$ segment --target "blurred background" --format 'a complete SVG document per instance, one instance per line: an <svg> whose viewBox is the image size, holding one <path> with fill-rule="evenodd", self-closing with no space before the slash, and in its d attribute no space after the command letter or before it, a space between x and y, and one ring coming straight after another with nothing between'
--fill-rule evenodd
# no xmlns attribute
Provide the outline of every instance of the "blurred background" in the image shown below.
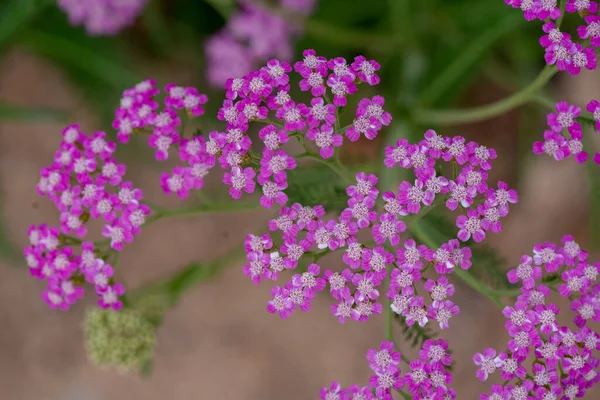
<svg viewBox="0 0 600 400"><path fill-rule="evenodd" d="M252 286L237 264L187 294L168 315L159 330L157 352L152 373L146 376L101 370L89 364L83 345L82 321L85 308L95 302L90 296L67 313L50 311L38 295L44 284L30 277L21 254L30 224L57 223L58 214L48 200L39 201L35 189L41 167L50 164L66 123L79 122L85 131L104 130L113 136L112 117L123 90L150 76L162 86L170 82L195 86L209 95L208 117L219 108L224 95L209 74L214 54L206 55L205 43L228 28L226 21L240 11L240 4L227 0L150 0L135 22L115 37L90 36L82 26L71 26L67 17L51 0L0 0L0 287L0 398L9 400L198 399L299 400L317 398L319 389L336 379L346 386L355 383L366 385L370 374L364 353L384 339L384 318L375 318L366 324L339 324L329 311L330 298L317 297L311 313L296 313L286 322L266 312L265 305L270 296L267 286ZM459 0L319 0L310 13L285 15L293 30L290 55L295 61L305 48L314 48L320 56L352 58L359 53L382 63L381 83L375 90L384 96L395 122L375 140L344 144L342 157L346 163L379 163L384 146L400 137L419 138L428 127L445 136L462 135L498 151L490 181L503 180L519 191L520 201L505 220L503 232L487 240L511 266L536 243L560 240L561 235L572 233L583 246L596 255L600 242L600 175L598 166L577 165L572 159L561 162L531 154L532 143L542 137L546 110L537 104L526 105L503 116L475 124L449 127L431 126L410 117L417 104L438 108L472 107L498 100L532 81L544 65L540 21L527 23L520 12L499 1ZM265 232L269 212L246 212L233 215L215 214L189 219L166 220L150 226L123 252L118 277L132 289L172 273L191 260L210 260L241 244L247 232ZM501 315L491 302L457 281L458 289L454 299L462 311L442 337L450 342L456 361L453 386L461 399L475 399L490 386L476 381L472 355L486 347L504 348L507 338ZM118 157L128 163L127 177L145 190L146 198L154 204L177 206L181 203L162 194L157 177L172 165L154 162L151 149L139 141L120 147ZM584 105L600 92L600 76L597 71L574 77L559 73L543 95ZM205 190L222 193L221 173L215 168ZM397 329L396 337L410 359L416 355ZM392 186L403 178L394 171L384 179ZM577 25L569 15L565 30ZM597 152L599 134L591 134Z"/></svg>

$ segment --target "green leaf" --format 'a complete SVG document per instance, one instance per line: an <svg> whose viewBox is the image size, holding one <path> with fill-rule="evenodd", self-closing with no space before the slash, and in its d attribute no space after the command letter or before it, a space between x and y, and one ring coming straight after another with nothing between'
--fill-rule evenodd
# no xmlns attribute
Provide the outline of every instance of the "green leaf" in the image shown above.
<svg viewBox="0 0 600 400"><path fill-rule="evenodd" d="M345 189L346 185L341 181L337 174L326 166L321 164L306 166L302 166L288 172L288 178L289 186L286 190L290 204L297 202L306 206L314 206L321 203L327 212L341 211L346 208L348 198Z"/></svg>
<svg viewBox="0 0 600 400"><path fill-rule="evenodd" d="M46 108L35 108L14 106L6 103L0 102L0 120L6 120L24 122L51 121L65 122L68 118L68 114L66 111Z"/></svg>
<svg viewBox="0 0 600 400"><path fill-rule="evenodd" d="M79 42L68 37L58 35L52 32L35 30L31 30L22 36L21 42L38 53L49 58L70 69L74 69L88 74L91 78L99 80L103 84L111 86L115 90L121 91L130 86L140 81L139 76L126 66L115 61L110 54L103 54L96 49Z"/></svg>
<svg viewBox="0 0 600 400"><path fill-rule="evenodd" d="M399 323L401 327L402 332L406 339L411 345L411 347L416 348L420 348L426 340L430 339L434 339L439 335L433 331L429 325L422 327L417 323L409 326L406 322L406 318L395 313L394 312L394 317Z"/></svg>
<svg viewBox="0 0 600 400"><path fill-rule="evenodd" d="M20 30L29 23L47 6L55 2L51 0L9 0L0 7L0 52L4 50L9 40Z"/></svg>
<svg viewBox="0 0 600 400"><path fill-rule="evenodd" d="M228 19L228 18L235 9L237 3L233 0L205 0L205 2L212 6L215 10L219 12L224 19Z"/></svg>
<svg viewBox="0 0 600 400"><path fill-rule="evenodd" d="M471 43L464 47L463 51L457 55L453 61L449 63L446 69L436 76L436 77L422 92L420 98L421 104L427 104L435 102L437 98L445 93L462 76L485 55L493 43L494 43L505 34L511 32L524 21L522 17L515 13L510 13L496 23L488 27L486 31L477 35Z"/></svg>

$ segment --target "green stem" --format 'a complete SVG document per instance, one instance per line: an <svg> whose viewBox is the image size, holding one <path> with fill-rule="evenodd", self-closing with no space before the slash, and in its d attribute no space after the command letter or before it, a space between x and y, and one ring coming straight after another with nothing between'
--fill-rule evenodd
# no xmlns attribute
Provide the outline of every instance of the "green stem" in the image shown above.
<svg viewBox="0 0 600 400"><path fill-rule="evenodd" d="M486 120L503 114L531 101L536 97L538 93L546 84L558 71L557 67L547 65L540 73L536 79L527 86L512 95L493 103L482 106L467 109L453 110L417 109L413 114L413 120L425 125L457 125L476 122Z"/></svg>

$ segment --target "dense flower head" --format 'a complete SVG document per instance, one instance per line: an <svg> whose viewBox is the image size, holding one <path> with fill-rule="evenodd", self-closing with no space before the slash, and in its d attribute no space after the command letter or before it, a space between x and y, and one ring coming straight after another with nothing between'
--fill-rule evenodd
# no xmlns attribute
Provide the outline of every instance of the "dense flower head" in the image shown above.
<svg viewBox="0 0 600 400"><path fill-rule="evenodd" d="M370 377L368 386L352 385L344 389L339 382L334 382L328 387L323 387L320 392L320 398L324 400L393 399L393 393L403 390L404 396L419 399L454 399L456 395L455 391L451 388L452 378L449 368L452 363L452 358L447 352L447 343L441 339L437 343L432 340L424 342L418 360L410 361L406 367L399 368L403 357L395 348L394 342L383 341L377 349L369 349L366 356L370 368L374 374ZM404 376L401 375L404 369Z"/></svg>
<svg viewBox="0 0 600 400"><path fill-rule="evenodd" d="M406 149L407 161L399 166L412 169L416 179L402 182L396 192L379 193L377 175L358 172L346 188L347 206L337 214L328 213L321 205L313 208L296 203L290 207L284 194L287 178L286 169L294 168L293 157L278 146L266 146L260 164L258 183L264 187L260 205L271 207L278 203L282 206L277 216L269 222L269 247L246 246L247 261L243 271L255 283L282 278L289 269L305 274L308 263L317 267L311 279L321 279L325 284L295 289L294 279L273 289L273 299L268 303L267 310L287 319L295 310L309 311L315 292L323 290L334 299L330 312L342 323L351 320L364 322L383 311L383 295L389 299L391 310L405 319L407 326L417 324L422 327L431 321L446 329L460 308L450 299L456 290L446 275L451 274L455 267L466 270L472 267L472 251L460 242L482 241L489 232L498 233L502 227L500 219L508 214L509 206L518 200L517 193L501 181L495 187L487 182L492 160L497 157L495 151L460 137L448 138L429 130L417 146L401 140L398 145ZM422 213L424 209L445 204L450 210L463 209L466 215L458 215L456 237L432 249L410 237L405 219L408 215ZM296 64L295 68L303 72L327 69L330 64L340 73L352 73L351 67L342 68L343 62L339 58L331 63L308 50L303 61ZM334 251L339 253L345 266L342 270L328 269L318 260ZM435 169L436 162L455 163L454 176L446 178ZM263 137L279 135L276 127L270 124L261 131ZM247 177L243 179L241 167L234 167L243 182L251 182L253 169L247 166ZM371 107L374 103L369 99L362 107ZM232 175L227 174L226 183L233 182ZM372 241L365 238L361 231L370 234ZM422 274L430 268L435 276ZM382 209L378 205L380 195L384 203ZM266 198L265 186L272 195ZM396 162L385 165L395 167Z"/></svg>
<svg viewBox="0 0 600 400"><path fill-rule="evenodd" d="M299 13L303 15L311 15L315 5L315 0L280 0L271 5L275 10L258 2L240 0L237 9L228 20L224 28L206 41L205 50L208 63L207 72L208 81L212 86L219 87L226 83L228 91L235 93L237 84L236 79L249 73L260 64L274 57L285 61L270 60L260 72L273 88L286 85L291 67L287 62L292 58L293 53L292 48L294 39L303 32L301 25L292 25L285 19L285 14L295 15ZM264 33L264 26L269 26L269 35Z"/></svg>
<svg viewBox="0 0 600 400"><path fill-rule="evenodd" d="M494 349L488 348L474 356L474 362L478 366L477 377L483 381L496 371L502 372L503 386L492 385L492 393L481 395L481 399L499 399L512 398L571 399L582 396L598 382L597 376L600 360L596 355L600 343L598 334L589 326L600 321L600 305L597 294L600 290L600 285L597 281L600 263L590 264L587 260L587 254L575 241L572 235L562 237L562 247L550 242L534 246L533 257L525 255L517 268L508 272L508 278L511 283L521 282L521 294L513 306L506 306L502 312L507 319L505 326L510 337L506 351L498 352ZM562 325L559 321L560 308L552 302L550 289L543 282L556 287L558 294L570 302L570 307L563 309L563 313L569 309L573 317L574 326ZM533 363L526 363L533 355Z"/></svg>
<svg viewBox="0 0 600 400"><path fill-rule="evenodd" d="M575 105L570 105L565 101L561 101L556 104L556 112L547 115L547 121L549 129L544 132L544 142L534 142L533 147L534 154L546 154L553 157L557 161L573 156L577 163L585 163L589 157L588 152L584 150L583 137L584 133L580 121L580 117L582 112L581 108ZM587 106L587 111L591 113L593 118L596 122L596 130L600 125L598 122L600 119L600 112L599 103L595 100L591 100ZM597 152L593 160L600 165L600 157Z"/></svg>
<svg viewBox="0 0 600 400"><path fill-rule="evenodd" d="M543 33L539 40L545 51L545 60L548 65L555 65L558 70L566 71L572 75L578 75L582 69L595 70L597 66L597 58L593 48L600 46L600 17L595 15L598 11L598 2L591 0L567 0L560 2L556 0L504 0L509 5L522 10L525 19L529 21L536 19L546 22L542 27ZM564 11L568 13L578 13L581 17L577 33L582 42L574 42L569 33L559 30ZM559 6L564 6L563 11Z"/></svg>
<svg viewBox="0 0 600 400"><path fill-rule="evenodd" d="M148 0L58 0L57 5L67 14L69 21L72 25L84 25L88 34L93 35L116 35L125 27L131 25L144 8Z"/></svg>
<svg viewBox="0 0 600 400"><path fill-rule="evenodd" d="M159 137L165 150L160 159L166 158L168 147L175 146L182 148L184 141L191 151L180 150L182 160L190 159L204 164L206 172L215 161L225 170L223 182L231 186L230 193L236 200L244 193L253 193L257 183L262 194L260 205L270 209L275 204L286 205L288 200L286 190L289 185L288 176L298 165L297 157L287 152L284 146L291 138L295 138L307 150L301 157L329 159L335 157L337 148L343 145L344 136L357 141L363 132L368 139L374 139L378 132L392 121L391 114L384 110L385 100L380 96L359 100L355 115L364 123L358 131L355 124L342 129L338 117L347 97L355 94L363 82L355 68L367 68L362 64L349 63L342 56L328 60L310 49L303 51L303 59L292 65L276 59L270 59L264 67L228 81L225 86L226 94L217 118L225 123L225 132L211 131L207 138L194 138L197 142L190 143L173 133L180 124L177 115L171 115L167 138ZM188 173L180 170L163 177L162 182L167 193L174 192L184 196L189 192ZM313 98L307 103L296 102L293 97L290 77L292 73L300 74L299 91L309 91ZM252 126L259 124L259 143L253 142L248 133ZM173 180L178 188L184 186L182 192L168 187L169 179ZM369 83L374 84L375 70L369 70ZM308 145L307 139L313 142L319 149L316 153ZM345 82L345 90L340 89L338 82ZM358 213L364 205L358 205L353 210ZM150 108L157 109L153 102ZM157 140L153 147L159 147Z"/></svg>
<svg viewBox="0 0 600 400"><path fill-rule="evenodd" d="M85 134L77 124L64 128L63 138L52 165L42 168L37 190L40 195L53 201L60 213L60 227L52 227L45 224L31 226L28 233L30 244L23 252L32 275L47 282L48 286L41 296L51 308L66 310L84 294L83 285L86 281L94 286L100 308L119 310L123 305L120 298L125 293L125 287L113 279L114 267L108 262L111 255L123 249L124 243L132 241L134 236L138 235L151 210L142 202L143 196L141 190L133 187L131 182L123 181L126 167L113 158L116 147L115 143L108 141L104 132L96 132L92 135ZM102 235L107 239L101 242L84 241L88 231L88 223L92 220L103 221ZM79 254L75 250L76 246L81 248Z"/></svg>
<svg viewBox="0 0 600 400"><path fill-rule="evenodd" d="M168 84L164 89L165 96L162 109L156 98L161 92L153 80L148 79L123 92L120 107L116 109L113 127L117 132L117 140L122 143L128 143L133 135L140 136L146 135L149 146L155 150L155 158L160 161L167 160L171 152L176 152L179 159L187 165L175 167L171 173L162 173L160 180L161 187L166 194L176 193L181 199L188 197L191 190L201 189L204 185L204 179L217 160L215 156L220 151L223 155L219 161L233 163L244 155L249 147L249 138L231 129L224 133L211 132L207 141L203 136L194 135L190 137L185 137L184 124L185 120L202 116L205 112L203 105L207 103L209 97L200 93L195 88Z"/></svg>

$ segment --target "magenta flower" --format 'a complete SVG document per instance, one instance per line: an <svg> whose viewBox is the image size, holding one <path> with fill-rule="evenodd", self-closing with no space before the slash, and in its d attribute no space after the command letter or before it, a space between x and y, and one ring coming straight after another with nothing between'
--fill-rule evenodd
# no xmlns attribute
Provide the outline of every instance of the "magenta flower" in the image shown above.
<svg viewBox="0 0 600 400"><path fill-rule="evenodd" d="M557 19L561 16L561 12L558 6L558 0L542 0L537 3L536 17L540 20L545 20L549 18L553 20Z"/></svg>
<svg viewBox="0 0 600 400"><path fill-rule="evenodd" d="M509 400L511 395L504 387L504 386L497 384L492 384L491 387L491 392L488 394L483 394L480 396L480 400Z"/></svg>
<svg viewBox="0 0 600 400"><path fill-rule="evenodd" d="M326 225L324 221L319 220L317 221L312 221L309 225L309 231L306 236L307 241L308 240L313 244L317 244L317 248L321 249L325 249L331 246L335 247L332 240L333 234L330 228Z"/></svg>
<svg viewBox="0 0 600 400"><path fill-rule="evenodd" d="M300 106L296 106L295 102L292 100L290 100L277 110L276 117L284 121L284 126L286 130L291 132L303 130L306 126L306 122L302 115Z"/></svg>
<svg viewBox="0 0 600 400"><path fill-rule="evenodd" d="M260 69L267 74L268 78L268 84L272 87L284 86L288 84L289 80L289 76L287 74L292 71L292 67L286 62L281 62L276 59L272 59L268 61L266 66Z"/></svg>
<svg viewBox="0 0 600 400"><path fill-rule="evenodd" d="M344 210L341 215L346 219L355 218L359 229L364 229L369 227L371 223L377 221L378 213L372 209L375 205L375 200L371 197L365 197L361 200L359 200L355 197L351 197L348 201L348 205L349 207Z"/></svg>
<svg viewBox="0 0 600 400"><path fill-rule="evenodd" d="M598 9L598 3L594 1L586 0L567 0L565 7L566 11L571 13L576 12L587 12L587 14L593 14L597 13Z"/></svg>
<svg viewBox="0 0 600 400"><path fill-rule="evenodd" d="M365 323L371 315L376 314L381 314L383 310L382 304L374 302L368 301L362 301L364 302L357 303L351 312L351 316L352 320Z"/></svg>
<svg viewBox="0 0 600 400"><path fill-rule="evenodd" d="M542 245L538 244L535 245L533 250L534 254L533 260L536 265L540 265L544 264L547 272L554 272L558 270L564 263L564 257L560 254L556 252L556 245L553 243L547 242Z"/></svg>
<svg viewBox="0 0 600 400"><path fill-rule="evenodd" d="M276 181L285 181L287 177L285 170L290 170L296 168L296 160L290 156L283 150L278 150L274 151L267 148L263 149L263 157L261 160L261 165L259 178L263 180L273 176Z"/></svg>
<svg viewBox="0 0 600 400"><path fill-rule="evenodd" d="M287 237L280 248L281 252L286 256L284 259L284 265L286 269L294 269L298 266L298 262L304 254L304 253L310 249L311 244L307 239L303 239L298 242L296 238L292 237Z"/></svg>
<svg viewBox="0 0 600 400"><path fill-rule="evenodd" d="M535 286L535 280L542 278L542 271L541 267L537 266L532 266L533 259L526 255L521 257L521 262L516 269L510 270L507 274L508 279L510 283L515 283L522 280L522 284L525 289L533 289Z"/></svg>
<svg viewBox="0 0 600 400"><path fill-rule="evenodd" d="M490 189L486 195L487 198L491 205L500 206L508 206L508 203L516 203L518 200L518 194L515 190L511 190L505 182L499 181L497 185L498 185L498 189Z"/></svg>
<svg viewBox="0 0 600 400"><path fill-rule="evenodd" d="M584 17L587 26L579 26L577 29L578 34L581 39L590 39L590 44L594 47L600 47L600 16L594 15L588 15Z"/></svg>
<svg viewBox="0 0 600 400"><path fill-rule="evenodd" d="M508 319L504 326L511 335L520 330L524 330L528 331L532 329L533 325L537 318L535 312L528 309L528 305L518 300L515 304L514 308L506 305L502 311L504 316Z"/></svg>
<svg viewBox="0 0 600 400"><path fill-rule="evenodd" d="M499 233L502 229L502 225L499 219L508 215L508 207L504 206L497 207L495 206L491 206L490 202L486 202L477 206L477 211L482 218L481 223L482 228L486 231L490 230L495 233Z"/></svg>
<svg viewBox="0 0 600 400"><path fill-rule="evenodd" d="M575 44L574 50L573 50L571 58L571 62L567 64L566 70L572 75L578 75L583 67L588 70L595 70L597 65L597 59L594 50L591 48L584 48L579 44Z"/></svg>
<svg viewBox="0 0 600 400"><path fill-rule="evenodd" d="M320 394L320 399L327 400L343 400L345 394L345 390L341 388L341 385L337 382L332 382L330 388L325 387L321 389Z"/></svg>
<svg viewBox="0 0 600 400"><path fill-rule="evenodd" d="M330 125L334 125L336 121L336 107L331 104L326 104L323 98L319 97L311 99L311 107L303 107L303 114L307 119L308 125L312 128L316 128L323 123Z"/></svg>
<svg viewBox="0 0 600 400"><path fill-rule="evenodd" d="M488 380L489 375L493 373L504 364L502 360L498 357L495 349L491 348L487 348L481 353L476 353L473 358L473 362L479 367L478 371L476 372L476 376L479 380L484 381Z"/></svg>
<svg viewBox="0 0 600 400"><path fill-rule="evenodd" d="M369 118L370 122L374 118L378 123L378 129L381 129L381 126L387 126L392 122L392 117L390 113L383 110L385 102L384 98L381 96L373 96L372 99L365 98L359 101L356 115Z"/></svg>
<svg viewBox="0 0 600 400"><path fill-rule="evenodd" d="M370 348L367 353L366 357L369 362L369 367L375 372L384 372L391 365L399 366L401 360L401 356L400 352L396 351L393 342L383 341L380 345L379 350Z"/></svg>
<svg viewBox="0 0 600 400"><path fill-rule="evenodd" d="M357 118L354 119L352 124L345 132L346 135L351 142L356 142L362 134L369 140L373 140L377 135L379 130L378 125L380 125L377 120L373 117L368 118L366 117L357 115Z"/></svg>
<svg viewBox="0 0 600 400"><path fill-rule="evenodd" d="M425 282L424 287L425 290L430 293L430 296L433 301L433 305L435 305L446 300L447 298L452 296L455 290L454 285L450 284L448 280L444 275L438 278L437 282L431 279L429 279Z"/></svg>
<svg viewBox="0 0 600 400"><path fill-rule="evenodd" d="M402 269L415 270L421 270L423 266L421 259L424 256L428 249L425 245L421 245L417 246L415 241L411 239L404 242L404 248L401 248L396 251L397 260L398 264Z"/></svg>
<svg viewBox="0 0 600 400"><path fill-rule="evenodd" d="M326 286L326 279L319 277L320 273L320 266L313 263L308 266L307 272L301 274L297 274L292 277L292 283L295 287L299 287L307 290L313 293L323 291Z"/></svg>
<svg viewBox="0 0 600 400"><path fill-rule="evenodd" d="M288 200L288 196L282 191L288 187L287 182L283 179L276 179L272 181L259 175L258 180L259 184L261 184L263 193L260 200L260 205L266 208L270 208L276 203L280 205L286 204Z"/></svg>
<svg viewBox="0 0 600 400"><path fill-rule="evenodd" d="M420 143L420 145L422 144L429 148L429 154L428 154L431 158L438 159L442 157L443 151L447 148L447 144L445 138L439 135L434 131L434 130L430 129L425 132L424 136L425 140Z"/></svg>
<svg viewBox="0 0 600 400"><path fill-rule="evenodd" d="M272 288L271 293L273 299L267 302L267 311L272 314L277 313L283 319L287 319L291 314L294 309L294 305L289 297L289 292L287 289L276 286Z"/></svg>
<svg viewBox="0 0 600 400"><path fill-rule="evenodd" d="M423 344L422 348L419 352L419 359L424 362L428 362L431 364L435 364L440 363L446 366L450 366L452 363L452 356L448 352L448 342L442 339L433 340L428 338Z"/></svg>
<svg viewBox="0 0 600 400"><path fill-rule="evenodd" d="M469 209L467 212L467 216L461 215L457 216L456 224L460 229L458 233L458 237L461 241L465 242L472 237L475 242L482 242L485 238L485 232L482 226L482 221L479 217L477 211Z"/></svg>
<svg viewBox="0 0 600 400"><path fill-rule="evenodd" d="M84 25L88 34L94 36L111 35L115 35L127 26L132 25L135 20L142 12L148 0L132 0L126 1L106 0L102 1L94 0L59 0L57 3L58 7L66 13L72 25Z"/></svg>
<svg viewBox="0 0 600 400"><path fill-rule="evenodd" d="M444 161L448 161L455 160L458 164L462 165L468 162L470 155L467 147L465 144L465 138L458 136L456 136L448 140L447 145L447 150L445 150L442 157Z"/></svg>
<svg viewBox="0 0 600 400"><path fill-rule="evenodd" d="M445 300L436 302L428 308L428 317L434 319L438 322L440 329L445 329L449 328L449 319L454 316L460 313L459 307L449 300Z"/></svg>
<svg viewBox="0 0 600 400"><path fill-rule="evenodd" d="M591 320L595 322L600 322L600 308L598 304L597 300L589 296L584 296L580 298L574 299L571 303L571 310L577 313L576 317L574 318L574 322L577 327L581 328L585 326L588 320L592 319Z"/></svg>
<svg viewBox="0 0 600 400"><path fill-rule="evenodd" d="M568 156L568 143L566 139L561 135L553 131L548 130L544 132L544 142L535 142L533 145L533 150L534 154L546 154L552 156L555 160L559 161L563 159Z"/></svg>
<svg viewBox="0 0 600 400"><path fill-rule="evenodd" d="M422 277L420 272L417 270L402 270L395 267L391 272L390 277L389 290L395 293L401 292L405 296L409 296L414 292L413 287L415 283L420 281Z"/></svg>
<svg viewBox="0 0 600 400"><path fill-rule="evenodd" d="M332 126L327 124L325 124L318 130L311 129L306 133L306 137L311 140L315 141L315 144L319 147L320 151L320 156L325 159L331 158L335 153L334 147L340 147L343 143L343 137L338 134L333 134L334 130Z"/></svg>
<svg viewBox="0 0 600 400"><path fill-rule="evenodd" d="M547 122L553 131L560 133L566 128L570 133L581 132L581 125L574 119L580 116L581 112L581 108L575 105L570 105L565 101L556 102L556 113L550 113L547 117Z"/></svg>
<svg viewBox="0 0 600 400"><path fill-rule="evenodd" d="M373 238L377 244L384 244L388 239L392 246L398 246L400 243L400 237L399 233L406 231L406 226L403 221L399 221L395 215L387 214L382 214L380 217L380 224L375 224L372 229Z"/></svg>
<svg viewBox="0 0 600 400"><path fill-rule="evenodd" d="M434 199L432 191L424 191L423 182L417 179L413 187L408 181L404 181L400 184L399 188L398 198L402 206L405 205L408 212L414 214L418 214L421 208L421 202L427 206L430 206Z"/></svg>
<svg viewBox="0 0 600 400"><path fill-rule="evenodd" d="M412 371L406 374L405 379L408 391L416 395L422 390L428 390L431 386L431 382L426 371L426 364L421 361L417 360L412 360L409 365L411 370Z"/></svg>
<svg viewBox="0 0 600 400"><path fill-rule="evenodd" d="M317 56L315 50L308 49L303 51L303 61L296 62L294 65L294 69L303 76L308 72L316 71L315 70L324 76L326 76L327 72L327 59L322 56ZM317 97L320 95L312 95Z"/></svg>
<svg viewBox="0 0 600 400"><path fill-rule="evenodd" d="M333 104L337 107L342 107L346 106L347 102L346 96L353 94L357 91L352 75L348 75L338 76L333 74L328 77L327 82L327 86L331 87L331 91L334 96L333 100Z"/></svg>
<svg viewBox="0 0 600 400"><path fill-rule="evenodd" d="M381 276L385 276L387 274L386 267L394 262L394 256L392 253L386 252L383 246L375 246L373 249L365 248L363 252L363 259L362 266L365 271L373 271Z"/></svg>
<svg viewBox="0 0 600 400"><path fill-rule="evenodd" d="M502 371L502 380L511 380L517 377L521 379L525 378L527 373L527 369L521 364L525 361L525 357L518 354L513 354L509 357L505 352L501 352L498 356L502 362L502 366L500 367Z"/></svg>
<svg viewBox="0 0 600 400"><path fill-rule="evenodd" d="M112 222L112 224L103 226L102 235L110 239L110 245L113 249L118 251L122 251L124 242L132 242L133 238L133 235L130 227L119 220Z"/></svg>
<svg viewBox="0 0 600 400"><path fill-rule="evenodd" d="M352 277L352 282L357 288L354 294L355 301L358 303L370 300L376 300L379 296L379 291L376 289L382 282L378 275L372 272L367 272L363 273L355 273Z"/></svg>
<svg viewBox="0 0 600 400"><path fill-rule="evenodd" d="M288 142L289 138L288 132L282 129L278 131L276 127L272 125L267 125L259 131L259 138L265 143L265 147L271 150L276 150L281 147L281 145Z"/></svg>
<svg viewBox="0 0 600 400"><path fill-rule="evenodd" d="M363 172L358 172L356 175L357 184L346 187L346 192L349 197L357 198L358 200L362 200L363 198L368 197L375 199L377 198L379 191L375 186L378 181L378 177L374 174L367 174Z"/></svg>
<svg viewBox="0 0 600 400"><path fill-rule="evenodd" d="M376 375L370 376L369 383L372 388L374 388L377 396L385 398L384 396L391 395L391 389L400 390L404 385L404 381L400 375L400 371L396 365L390 364L386 369L380 372L376 372Z"/></svg>
<svg viewBox="0 0 600 400"><path fill-rule="evenodd" d="M229 191L230 195L236 200L240 198L242 194L242 190L248 193L252 193L255 188L255 183L254 178L256 174L254 170L250 167L243 169L239 167L234 167L231 169L231 173L225 173L223 179L223 183L227 184L232 186Z"/></svg>
<svg viewBox="0 0 600 400"><path fill-rule="evenodd" d="M167 173L161 174L161 186L166 194L176 193L180 199L184 199L188 197L191 190L194 186L193 178L190 174L189 169L182 167L175 167L171 175Z"/></svg>
<svg viewBox="0 0 600 400"><path fill-rule="evenodd" d="M106 309L120 310L123 306L122 301L118 298L125 293L125 287L120 283L116 283L111 286L101 289L97 287L98 304L101 308Z"/></svg>
<svg viewBox="0 0 600 400"><path fill-rule="evenodd" d="M456 210L459 204L464 208L469 208L473 203L473 198L477 195L477 191L475 187L466 187L461 185L454 181L449 181L448 189L450 196L446 202L446 207L452 211Z"/></svg>
<svg viewBox="0 0 600 400"><path fill-rule="evenodd" d="M544 57L545 60L548 65L552 65L556 64L557 69L562 71L567 70L572 61L572 56L570 56L576 52L576 47L574 43L568 40L564 40L559 43L554 43L547 47Z"/></svg>
<svg viewBox="0 0 600 400"><path fill-rule="evenodd" d="M363 56L356 56L353 63L351 65L352 69L356 72L359 79L363 82L365 82L372 86L379 84L380 80L376 73L380 68L380 64L372 60L368 60Z"/></svg>
<svg viewBox="0 0 600 400"><path fill-rule="evenodd" d="M549 21L544 24L542 28L546 35L543 35L539 40L540 44L545 48L547 48L554 44L559 44L563 42L569 43L571 40L570 34L561 32L553 21Z"/></svg>

